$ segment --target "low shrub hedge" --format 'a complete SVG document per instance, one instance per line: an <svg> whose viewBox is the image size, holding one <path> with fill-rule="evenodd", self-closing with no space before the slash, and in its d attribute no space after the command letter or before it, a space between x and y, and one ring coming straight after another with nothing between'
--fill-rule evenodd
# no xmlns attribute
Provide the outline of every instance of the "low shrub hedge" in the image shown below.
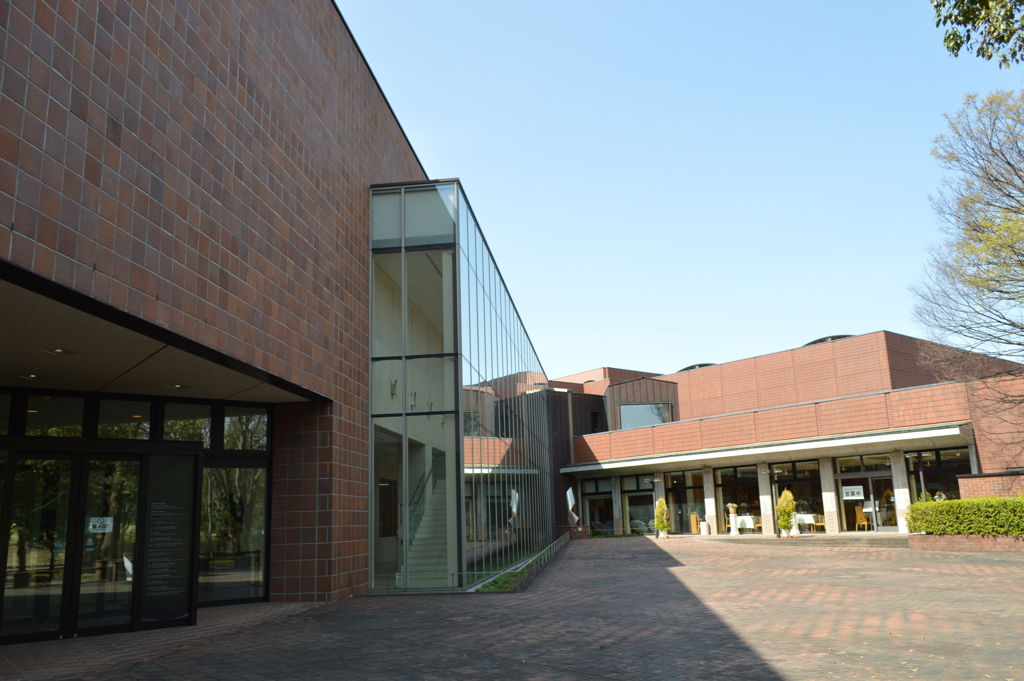
<svg viewBox="0 0 1024 681"><path fill-rule="evenodd" d="M1024 537L1024 497L1010 498L992 498L924 502L914 503L909 507L907 515L908 528L910 532L923 532L935 535L971 535Z"/></svg>

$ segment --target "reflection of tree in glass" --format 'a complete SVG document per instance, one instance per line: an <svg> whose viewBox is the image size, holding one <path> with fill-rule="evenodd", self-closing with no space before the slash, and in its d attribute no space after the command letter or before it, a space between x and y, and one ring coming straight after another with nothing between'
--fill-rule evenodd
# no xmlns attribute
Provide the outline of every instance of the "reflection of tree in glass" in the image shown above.
<svg viewBox="0 0 1024 681"><path fill-rule="evenodd" d="M267 417L265 413L259 414L230 416L225 419L225 449L238 450L265 450L267 446Z"/></svg>
<svg viewBox="0 0 1024 681"><path fill-rule="evenodd" d="M10 531L11 541L16 546L17 572L26 572L28 551L36 547L46 549L50 555L49 566L51 570L55 567L54 549L58 540L65 542L67 510L70 487L70 462L63 460L24 460L17 465Z"/></svg>
<svg viewBox="0 0 1024 681"><path fill-rule="evenodd" d="M87 516L113 517L115 523L110 532L89 534L96 543L94 555L83 557L88 562L94 560L119 560L124 553L134 558L133 545L135 540L139 478L139 463L134 461L92 461L90 465L87 502Z"/></svg>
<svg viewBox="0 0 1024 681"><path fill-rule="evenodd" d="M169 420L165 421L164 432L164 439L178 441L203 441L206 448L210 448L210 419L202 418L200 419L191 419Z"/></svg>
<svg viewBox="0 0 1024 681"><path fill-rule="evenodd" d="M149 439L149 424L148 420L141 420L132 422L120 423L100 423L98 427L98 437L116 439Z"/></svg>
<svg viewBox="0 0 1024 681"><path fill-rule="evenodd" d="M243 468L205 468L203 474L202 517L200 543L200 551L204 554L233 554L262 550L264 533L266 474L265 469Z"/></svg>
<svg viewBox="0 0 1024 681"><path fill-rule="evenodd" d="M26 435L31 436L56 437L82 437L82 425L73 425L71 426L54 426L26 427Z"/></svg>
<svg viewBox="0 0 1024 681"><path fill-rule="evenodd" d="M658 403L650 405L652 413L663 423L667 423L671 421L671 405L667 403Z"/></svg>

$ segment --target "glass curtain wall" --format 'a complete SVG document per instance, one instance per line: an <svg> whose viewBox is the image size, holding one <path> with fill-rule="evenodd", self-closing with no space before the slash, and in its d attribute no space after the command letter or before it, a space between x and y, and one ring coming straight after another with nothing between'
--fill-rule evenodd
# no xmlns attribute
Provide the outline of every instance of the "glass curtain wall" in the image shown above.
<svg viewBox="0 0 1024 681"><path fill-rule="evenodd" d="M373 428L372 583L374 589L464 588L550 542L550 472L547 465L546 378L464 194L456 181L420 185L377 187L372 192L373 292L371 318L371 411Z"/></svg>

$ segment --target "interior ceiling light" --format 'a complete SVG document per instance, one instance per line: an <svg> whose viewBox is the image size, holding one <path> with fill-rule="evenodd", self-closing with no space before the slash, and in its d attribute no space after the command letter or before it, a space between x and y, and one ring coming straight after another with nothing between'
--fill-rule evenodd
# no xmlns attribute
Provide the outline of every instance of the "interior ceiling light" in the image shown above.
<svg viewBox="0 0 1024 681"><path fill-rule="evenodd" d="M166 387L173 389L189 389L189 386L181 384L171 384Z"/></svg>
<svg viewBox="0 0 1024 681"><path fill-rule="evenodd" d="M66 348L56 347L58 348L46 349L42 351L52 355L61 356L77 354L77 353L73 351Z"/></svg>
<svg viewBox="0 0 1024 681"><path fill-rule="evenodd" d="M41 375L33 374L25 374L23 375L19 375L19 378L30 380L34 380L45 379L46 377Z"/></svg>
<svg viewBox="0 0 1024 681"><path fill-rule="evenodd" d="M132 415L131 418L142 418L142 415Z"/></svg>
<svg viewBox="0 0 1024 681"><path fill-rule="evenodd" d="M29 409L28 408L27 413L38 413L38 410Z"/></svg>

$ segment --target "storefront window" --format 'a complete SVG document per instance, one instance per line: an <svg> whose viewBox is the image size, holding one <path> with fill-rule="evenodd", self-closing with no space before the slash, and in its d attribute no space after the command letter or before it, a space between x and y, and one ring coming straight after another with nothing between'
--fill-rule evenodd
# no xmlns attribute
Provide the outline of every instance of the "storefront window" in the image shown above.
<svg viewBox="0 0 1024 681"><path fill-rule="evenodd" d="M592 535L614 534L613 498L610 494L612 487L610 478L582 480L584 522L589 525Z"/></svg>
<svg viewBox="0 0 1024 681"><path fill-rule="evenodd" d="M674 473L668 476L669 480L666 491L666 501L669 507L671 532L687 534L700 534L700 522L706 520L704 485L704 478L702 470Z"/></svg>
<svg viewBox="0 0 1024 681"><path fill-rule="evenodd" d="M930 501L938 499L960 499L960 494L957 476L971 472L970 458L967 448L958 448L945 450L910 452L906 453L908 475L910 482L912 501Z"/></svg>
<svg viewBox="0 0 1024 681"><path fill-rule="evenodd" d="M802 531L824 531L825 525L819 467L817 461L803 461L803 462L771 464L776 484L775 496L776 500L784 490L790 489L796 503L795 518L796 526Z"/></svg>
<svg viewBox="0 0 1024 681"><path fill-rule="evenodd" d="M745 466L719 469L715 471L717 502L721 510L718 515L719 531L725 533L730 531L731 515L728 510L728 503L735 503L737 509L736 520L740 533L755 533L761 531L762 524L759 489L756 466Z"/></svg>

